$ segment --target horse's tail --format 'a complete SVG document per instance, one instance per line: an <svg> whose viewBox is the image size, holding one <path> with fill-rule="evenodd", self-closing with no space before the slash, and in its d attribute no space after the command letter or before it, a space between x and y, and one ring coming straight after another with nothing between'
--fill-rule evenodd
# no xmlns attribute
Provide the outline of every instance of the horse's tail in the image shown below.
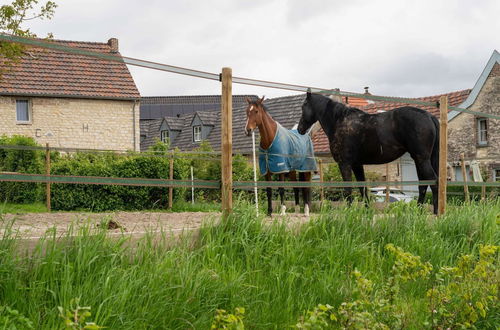
<svg viewBox="0 0 500 330"><path fill-rule="evenodd" d="M440 126L439 122L435 116L431 116L434 125L436 129L436 134L435 138L431 155L431 165L434 170L436 174L436 177L439 177L439 154L440 134Z"/></svg>

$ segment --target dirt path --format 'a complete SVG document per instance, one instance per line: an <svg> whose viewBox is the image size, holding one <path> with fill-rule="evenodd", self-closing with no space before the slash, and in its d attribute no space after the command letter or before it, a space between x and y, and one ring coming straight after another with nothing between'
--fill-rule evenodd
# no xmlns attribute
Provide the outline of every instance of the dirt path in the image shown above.
<svg viewBox="0 0 500 330"><path fill-rule="evenodd" d="M119 233L123 232L132 234L153 231L175 231L190 230L199 228L204 220L216 220L220 217L218 213L189 212L174 213L160 212L123 212L101 213L78 213L56 212L54 213L37 213L15 214L7 214L3 215L3 225L0 219L0 238L5 230L5 226L13 222L13 230L19 234L21 238L28 239L34 239L44 235L48 229L55 228L58 237L67 232L68 228L72 225L77 228L84 225L88 225L93 228L109 222L108 228L110 233Z"/></svg>
<svg viewBox="0 0 500 330"><path fill-rule="evenodd" d="M3 235L7 227L12 223L12 229L21 239L32 240L38 239L46 233L48 229L55 229L58 237L64 235L72 225L75 230L79 227L87 225L91 228L95 228L104 224L108 224L108 232L111 234L120 234L143 235L147 232L170 232L174 233L178 232L195 230L199 229L204 221L217 222L220 220L220 213L192 212L182 212L178 213L164 212L126 212L92 213L55 212L53 213L40 213L8 214L0 215L0 240ZM267 222L273 219L281 219L290 224L302 223L310 219L301 214L290 213L285 217L275 216L272 218L267 218Z"/></svg>

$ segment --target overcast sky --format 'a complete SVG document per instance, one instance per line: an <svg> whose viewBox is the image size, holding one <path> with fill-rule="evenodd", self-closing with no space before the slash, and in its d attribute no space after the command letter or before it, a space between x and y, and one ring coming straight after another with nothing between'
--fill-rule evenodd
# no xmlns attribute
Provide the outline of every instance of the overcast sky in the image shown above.
<svg viewBox="0 0 500 330"><path fill-rule="evenodd" d="M219 73L222 67L231 67L235 76L327 88L339 88L344 91L363 92L363 86L369 86L371 94L415 97L433 95L472 87L483 70L494 49L500 50L500 0L457 1L423 0L415 1L391 0L255 0L175 1L145 0L139 1L117 0L55 0L59 6L52 20L32 23L31 27L40 37L51 31L56 39L105 42L111 37L119 38L121 55L205 71ZM220 83L135 67L129 67L141 94L147 96L220 94ZM271 97L294 94L293 92L238 85L233 85L233 94L256 94ZM12 0L0 0L1 4Z"/></svg>

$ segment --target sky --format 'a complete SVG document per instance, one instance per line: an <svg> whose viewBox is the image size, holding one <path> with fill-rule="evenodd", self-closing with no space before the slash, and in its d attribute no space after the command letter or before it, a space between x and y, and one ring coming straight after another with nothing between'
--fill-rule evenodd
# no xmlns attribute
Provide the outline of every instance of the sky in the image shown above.
<svg viewBox="0 0 500 330"><path fill-rule="evenodd" d="M125 56L219 74L223 67L231 67L234 76L324 88L339 88L344 91L363 93L366 85L372 94L408 97L430 96L473 87L494 50L500 50L500 0L414 0L250 0L216 0L210 1L144 0L140 1L118 0L54 0L59 5L52 20L32 21L26 25L41 38L51 31L56 39L103 42L114 36L119 39L120 53ZM130 71L142 96L162 96L220 94L221 86L219 82L130 66ZM268 98L294 94L294 92L234 84L232 94L254 94ZM12 0L0 0L1 5Z"/></svg>

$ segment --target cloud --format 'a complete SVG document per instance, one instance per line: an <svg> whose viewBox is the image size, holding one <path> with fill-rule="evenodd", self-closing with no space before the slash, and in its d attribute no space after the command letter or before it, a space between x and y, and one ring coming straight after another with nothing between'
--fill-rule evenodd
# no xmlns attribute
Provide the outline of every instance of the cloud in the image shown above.
<svg viewBox="0 0 500 330"><path fill-rule="evenodd" d="M142 2L122 0L64 0L60 4L52 21L33 22L33 30L42 35L50 31L59 39L106 42L110 37L119 37L121 54L127 56L217 73L225 66L233 67L233 75L258 79L362 92L365 85L373 92L387 95L406 96L433 95L448 91L472 87L494 49L500 46L500 21L496 15L500 10L500 1L488 0L469 2L422 0L418 2L387 0L359 1L323 0L268 0L238 1L228 0L202 1L166 1L154 0ZM220 93L220 84L146 69L130 68L142 95L213 94ZM234 92L264 94L269 97L292 94L291 92L234 85Z"/></svg>

